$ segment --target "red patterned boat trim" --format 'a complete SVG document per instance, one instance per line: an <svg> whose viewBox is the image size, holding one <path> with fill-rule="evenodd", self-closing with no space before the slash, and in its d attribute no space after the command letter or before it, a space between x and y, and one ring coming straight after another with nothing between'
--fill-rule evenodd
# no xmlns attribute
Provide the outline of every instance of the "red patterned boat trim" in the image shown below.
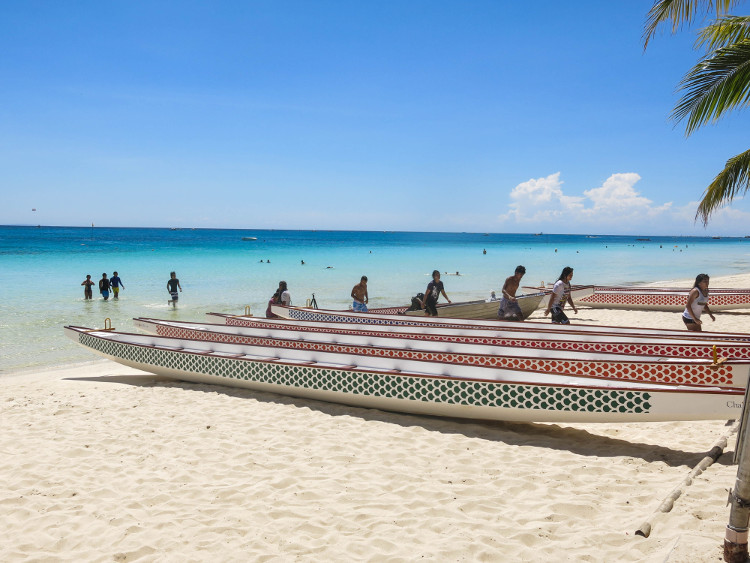
<svg viewBox="0 0 750 563"><path fill-rule="evenodd" d="M300 350L349 354L377 357L457 364L506 369L552 373L583 377L610 379L623 379L654 383L708 385L729 386L733 384L731 367L724 365L713 367L707 364L699 365L683 363L658 364L654 362L551 359L459 353L449 353L314 342L225 334L156 324L156 331L159 336L181 339L196 339L207 341Z"/></svg>
<svg viewBox="0 0 750 563"><path fill-rule="evenodd" d="M712 344L708 342L697 342L693 345L671 344L668 341L662 344L649 343L591 342L581 341L491 337L481 337L440 334L415 334L401 333L393 334L344 328L313 327L299 326L282 323L257 322L251 318L225 317L225 325L232 326L288 330L292 327L294 331L307 332L321 332L346 335L361 335L395 337L405 339L507 346L589 352L599 352L706 359L712 359ZM718 346L718 355L732 359L750 359L750 344Z"/></svg>

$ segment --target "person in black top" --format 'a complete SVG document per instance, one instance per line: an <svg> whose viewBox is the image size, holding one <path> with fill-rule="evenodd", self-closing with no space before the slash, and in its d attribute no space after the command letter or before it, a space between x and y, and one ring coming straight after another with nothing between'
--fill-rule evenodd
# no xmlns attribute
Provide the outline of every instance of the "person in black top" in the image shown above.
<svg viewBox="0 0 750 563"><path fill-rule="evenodd" d="M434 270L432 274L433 279L427 286L423 303L423 307L425 310L425 316L438 316L436 306L441 293L450 304L451 302L444 290L443 282L440 279L440 273L438 270Z"/></svg>
<svg viewBox="0 0 750 563"><path fill-rule="evenodd" d="M110 287L110 281L107 277L106 273L102 273L102 279L99 280L99 286L100 294L103 296L104 300L108 300Z"/></svg>
<svg viewBox="0 0 750 563"><path fill-rule="evenodd" d="M170 279L167 283L167 288L171 296L171 300L168 301L168 304L172 304L175 308L178 300L178 287L180 292L182 292L182 289L179 280L176 276L176 274L174 271L170 273Z"/></svg>

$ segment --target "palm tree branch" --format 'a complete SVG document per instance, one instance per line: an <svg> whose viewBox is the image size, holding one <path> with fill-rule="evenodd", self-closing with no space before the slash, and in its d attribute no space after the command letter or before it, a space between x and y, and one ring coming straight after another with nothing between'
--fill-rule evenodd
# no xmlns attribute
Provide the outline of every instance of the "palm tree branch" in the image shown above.
<svg viewBox="0 0 750 563"><path fill-rule="evenodd" d="M696 48L705 47L707 51L713 51L744 40L750 38L750 16L726 16L719 19L715 22L700 30L695 45Z"/></svg>
<svg viewBox="0 0 750 563"><path fill-rule="evenodd" d="M674 33L680 29L681 25L685 23L690 24L695 20L698 15L706 15L714 9L718 18L723 15L742 0L657 0L649 11L643 35L644 50L655 35L656 31L662 23L671 21L671 32Z"/></svg>
<svg viewBox="0 0 750 563"><path fill-rule="evenodd" d="M674 108L671 118L677 122L687 118L686 134L689 135L704 124L716 121L726 113L738 108L742 108L750 103L750 39L717 50L701 60L682 79L679 89L687 91Z"/></svg>
<svg viewBox="0 0 750 563"><path fill-rule="evenodd" d="M705 226L713 212L732 200L741 193L747 192L750 188L750 149L735 156L728 160L723 170L718 174L707 188L699 205L696 214L696 220L700 220Z"/></svg>

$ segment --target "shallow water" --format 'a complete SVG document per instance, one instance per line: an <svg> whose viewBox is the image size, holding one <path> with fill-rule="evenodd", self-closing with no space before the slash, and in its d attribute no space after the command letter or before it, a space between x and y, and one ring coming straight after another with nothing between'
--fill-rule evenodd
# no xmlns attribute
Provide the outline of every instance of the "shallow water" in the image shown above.
<svg viewBox="0 0 750 563"><path fill-rule="evenodd" d="M750 271L750 239L650 237L650 241L636 241L636 237L606 236L440 233L218 230L41 227L0 227L0 335L2 342L0 372L92 359L91 353L66 340L61 329L66 324L100 328L108 316L118 330L132 330L132 316L150 316L184 320L201 318L210 311L242 313L248 304L254 314L262 314L280 279L287 280L295 304L302 304L314 293L320 308L347 308L350 290L363 274L369 277L370 302L373 307L407 303L412 295L424 291L432 270L462 274L443 276L447 295L455 301L488 297L520 263L527 267L526 285L554 280L566 264L575 267L575 283L620 284L691 278L702 271L716 276ZM84 301L81 283L89 273L95 281L116 269L125 284L119 301L103 301L95 288L93 301ZM171 270L175 270L183 288L177 310L167 305L166 283ZM258 237L253 241L243 241L242 237Z"/></svg>

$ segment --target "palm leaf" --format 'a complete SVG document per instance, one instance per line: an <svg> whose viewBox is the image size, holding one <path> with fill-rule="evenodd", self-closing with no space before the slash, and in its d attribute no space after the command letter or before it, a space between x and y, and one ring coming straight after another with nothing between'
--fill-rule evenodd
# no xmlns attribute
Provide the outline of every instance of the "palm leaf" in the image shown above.
<svg viewBox="0 0 750 563"><path fill-rule="evenodd" d="M668 21L672 23L671 32L675 33L684 23L691 24L698 15L704 16L715 10L717 18L724 15L733 7L742 1L740 0L657 0L648 13L643 38L645 49L661 24Z"/></svg>
<svg viewBox="0 0 750 563"><path fill-rule="evenodd" d="M696 220L700 219L703 224L707 225L710 215L725 204L730 202L741 193L747 192L750 187L750 149L735 156L728 160L725 167L715 178L705 191L696 213Z"/></svg>
<svg viewBox="0 0 750 563"><path fill-rule="evenodd" d="M687 90L686 94L680 99L671 116L676 122L687 118L686 134L689 135L705 123L714 122L727 112L746 106L750 101L750 40L743 41L717 50L699 61L685 76L680 84L680 90Z"/></svg>
<svg viewBox="0 0 750 563"><path fill-rule="evenodd" d="M707 51L713 51L750 38L750 16L726 16L719 19L715 22L701 30L695 45L696 47L705 47Z"/></svg>

